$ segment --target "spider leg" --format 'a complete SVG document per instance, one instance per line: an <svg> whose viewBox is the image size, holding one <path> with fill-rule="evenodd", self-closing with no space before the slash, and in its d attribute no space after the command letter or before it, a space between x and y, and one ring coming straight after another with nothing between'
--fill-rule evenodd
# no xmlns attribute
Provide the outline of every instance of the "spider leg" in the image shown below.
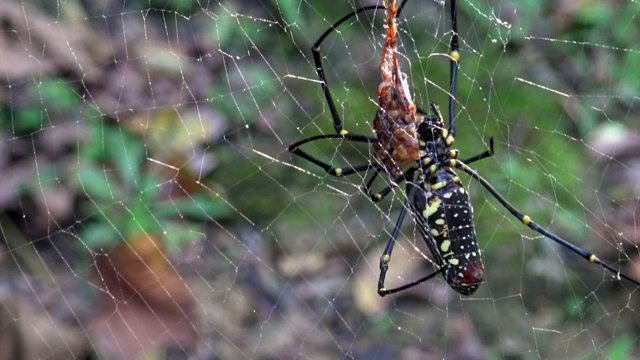
<svg viewBox="0 0 640 360"><path fill-rule="evenodd" d="M371 10L384 9L384 6L380 5L373 5L360 8L343 17L326 30L314 44L312 47L312 52L317 73L327 102L332 116L334 128L337 134L343 135L347 134L347 131L343 129L343 123L337 110L329 88L323 68L320 50L320 46L324 39L339 26L350 18L355 16L359 13L364 11Z"/></svg>
<svg viewBox="0 0 640 360"><path fill-rule="evenodd" d="M623 278L640 287L640 281L637 280L621 272L617 269L601 260L594 254L588 252L547 230L543 228L526 215L517 209L512 205L486 180L464 163L458 160L452 159L448 161L447 165L462 170L476 180L514 216L524 224L533 230L557 243L578 255L591 263L597 264L614 274L617 279Z"/></svg>
<svg viewBox="0 0 640 360"><path fill-rule="evenodd" d="M403 181L413 176L413 173L419 168L413 167L409 169L395 179L387 186L377 193L372 193L371 189L374 182L380 173L380 167L372 162L364 164L351 166L346 168L340 167L337 168L328 163L314 157L301 149L300 146L307 143L323 139L340 139L358 142L371 143L377 141L375 137L352 134L341 135L337 134L321 134L305 139L299 141L289 146L288 151L301 157L311 162L324 169L328 174L338 177L346 176L366 171L372 169L376 171L369 180L366 185L362 187L362 191L374 202L378 202L382 200L395 188Z"/></svg>
<svg viewBox="0 0 640 360"><path fill-rule="evenodd" d="M288 151L301 157L313 163L322 168L331 175L337 177L346 176L379 167L371 162L365 164L357 165L344 168L337 168L328 163L316 158L299 148L304 144L322 139L329 139L333 138L347 140L356 142L371 143L377 140L376 139L368 136L351 134L342 135L338 134L321 134L296 142L288 147Z"/></svg>
<svg viewBox="0 0 640 360"><path fill-rule="evenodd" d="M419 187L413 186L409 193L397 220L390 238L380 259L380 274L378 284L378 294L382 297L408 289L424 282L432 278L441 273L448 268L447 264L440 266L438 270L420 279L393 289L386 289L384 284L394 246L401 227L405 217L410 203Z"/></svg>
<svg viewBox="0 0 640 360"><path fill-rule="evenodd" d="M449 127L448 131L451 136L455 137L455 107L456 97L457 77L457 73L459 65L460 54L459 49L459 44L457 24L457 18L456 1L452 0L450 9L451 13L451 18L452 36L450 44L450 81L449 104Z"/></svg>
<svg viewBox="0 0 640 360"><path fill-rule="evenodd" d="M490 137L490 142L489 149L484 152L480 154L467 159L461 160L464 164L469 164L482 159L493 156L495 154L494 151L494 141L493 137Z"/></svg>
<svg viewBox="0 0 640 360"><path fill-rule="evenodd" d="M401 182L408 179L412 177L415 171L418 170L418 167L411 167L398 177L391 181L391 183L380 191L375 194L371 192L371 186L376 177L378 176L379 172L377 172L374 175L362 190L367 195L368 195L373 202L378 202L385 198L393 189L400 185Z"/></svg>
<svg viewBox="0 0 640 360"><path fill-rule="evenodd" d="M390 289L379 288L378 293L381 297L408 289L427 281L434 277L443 272L448 268L448 264L444 264L439 267L436 271L424 277L412 282L396 288Z"/></svg>

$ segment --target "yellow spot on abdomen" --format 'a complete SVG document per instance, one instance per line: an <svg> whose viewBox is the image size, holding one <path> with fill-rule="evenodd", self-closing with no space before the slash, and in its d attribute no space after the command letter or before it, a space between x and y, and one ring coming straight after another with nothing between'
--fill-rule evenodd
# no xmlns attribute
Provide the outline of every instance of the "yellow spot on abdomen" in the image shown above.
<svg viewBox="0 0 640 360"><path fill-rule="evenodd" d="M449 251L451 243L451 241L447 240L444 240L440 246L440 249L444 252L445 252Z"/></svg>
<svg viewBox="0 0 640 360"><path fill-rule="evenodd" d="M431 199L427 205L426 209L423 212L423 217L428 218L437 211L440 206L442 200L436 197L432 199Z"/></svg>

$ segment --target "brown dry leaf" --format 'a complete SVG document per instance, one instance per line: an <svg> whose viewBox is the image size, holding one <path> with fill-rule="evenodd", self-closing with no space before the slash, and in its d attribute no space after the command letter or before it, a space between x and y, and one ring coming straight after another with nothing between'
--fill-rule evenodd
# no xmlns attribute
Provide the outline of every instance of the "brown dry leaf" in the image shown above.
<svg viewBox="0 0 640 360"><path fill-rule="evenodd" d="M129 237L110 254L96 257L96 270L105 290L101 300L101 308L98 315L92 322L90 326L93 341L97 344L98 351L107 358L118 358L129 359L168 347L178 347L186 352L194 351L198 341L198 326L193 316L195 301L193 294L166 257L161 239L153 235L141 233Z"/></svg>
<svg viewBox="0 0 640 360"><path fill-rule="evenodd" d="M156 306L162 310L189 313L194 305L194 299L186 284L174 269L164 253L164 244L159 238L151 234L140 233L129 237L126 241L118 246L111 256L111 263L119 278L132 290L132 295L139 296L148 306Z"/></svg>

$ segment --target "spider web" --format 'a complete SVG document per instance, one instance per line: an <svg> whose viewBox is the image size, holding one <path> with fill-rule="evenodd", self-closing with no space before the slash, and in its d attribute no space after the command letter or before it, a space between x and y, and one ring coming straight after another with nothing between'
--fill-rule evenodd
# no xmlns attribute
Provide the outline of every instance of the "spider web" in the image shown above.
<svg viewBox="0 0 640 360"><path fill-rule="evenodd" d="M485 281L477 292L465 298L452 291L441 277L401 293L381 298L376 293L379 260L406 197L403 186L375 205L358 190L372 174L335 178L285 150L291 142L334 130L309 48L341 16L376 1L155 1L54 2L15 0L0 5L0 115L3 153L0 187L0 344L0 358L308 358L632 358L640 353L638 289L523 226L471 178L460 175L472 198L479 242L485 264ZM456 145L463 159L484 152L493 136L497 154L472 166L512 203L548 229L640 280L637 220L640 195L638 100L640 53L637 41L640 7L636 1L571 1L547 2L494 0L458 2L462 62L458 79ZM383 11L369 11L349 20L322 43L321 53L328 82L347 131L369 135L377 104L378 68L383 42ZM399 19L399 55L417 105L425 109L434 101L446 110L449 78L448 44L451 36L448 7L444 2L410 0ZM434 271L433 260L412 219L404 220L387 277L388 288L404 284ZM370 156L368 146L336 141L307 143L305 150L338 167L366 163Z"/></svg>

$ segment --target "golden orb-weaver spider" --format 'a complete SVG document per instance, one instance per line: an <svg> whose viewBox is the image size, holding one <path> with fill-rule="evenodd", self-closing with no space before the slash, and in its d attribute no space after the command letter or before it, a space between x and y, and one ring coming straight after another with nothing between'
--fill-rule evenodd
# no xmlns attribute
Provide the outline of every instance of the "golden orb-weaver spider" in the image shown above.
<svg viewBox="0 0 640 360"><path fill-rule="evenodd" d="M529 217L514 207L468 164L493 155L493 138L487 151L465 160L458 160L459 151L451 148L455 139L455 113L457 74L460 60L456 0L450 1L450 16L452 32L449 48L450 68L450 81L448 115L450 124L446 127L439 108L436 104L430 105L431 115L416 107L412 100L405 74L400 71L397 58L396 35L396 19L407 1L403 1L399 7L391 0L387 4L362 7L344 16L323 33L312 47L312 53L323 91L331 113L336 134L321 134L296 142L289 146L289 151L319 166L332 176L340 177L371 170L375 172L362 189L375 203L381 200L402 182L406 182L407 197L380 261L380 275L378 283L378 294L383 296L410 288L442 273L446 281L454 290L463 295L473 294L483 280L484 269L474 227L473 212L469 197L454 169L463 171L478 182L515 217L525 225L590 262L601 266L615 275L640 286L639 282L588 252L541 227ZM362 12L372 10L385 10L387 32L380 65L382 80L378 88L379 104L373 123L374 136L351 134L345 130L331 94L323 69L320 47L325 38L346 21ZM394 245L408 209L411 213L438 266L436 271L418 280L394 289L386 289L384 283ZM300 148L304 144L322 139L333 139L372 144L373 159L366 164L337 168L312 156ZM372 185L381 171L392 178L391 184L375 194L371 192Z"/></svg>

